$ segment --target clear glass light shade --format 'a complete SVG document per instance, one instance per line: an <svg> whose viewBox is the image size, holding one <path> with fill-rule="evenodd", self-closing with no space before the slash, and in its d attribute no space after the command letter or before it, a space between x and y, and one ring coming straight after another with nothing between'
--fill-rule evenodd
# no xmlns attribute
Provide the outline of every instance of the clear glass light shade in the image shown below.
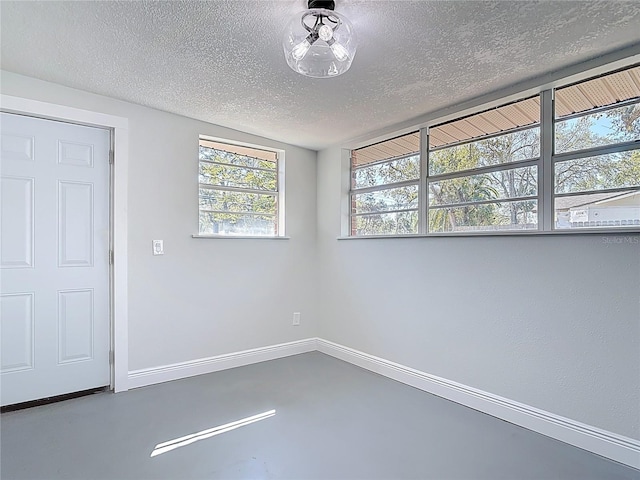
<svg viewBox="0 0 640 480"><path fill-rule="evenodd" d="M295 71L303 75L316 78L331 78L342 74L350 68L357 49L357 42L353 26L347 18L333 10L319 9L310 9L297 14L290 20L285 29L283 41L284 54L288 65Z"/></svg>

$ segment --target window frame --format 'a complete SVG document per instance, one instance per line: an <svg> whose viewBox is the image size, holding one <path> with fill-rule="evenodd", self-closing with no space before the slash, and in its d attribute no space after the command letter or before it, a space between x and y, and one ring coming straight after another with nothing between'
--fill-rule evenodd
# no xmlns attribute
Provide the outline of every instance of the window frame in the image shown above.
<svg viewBox="0 0 640 480"><path fill-rule="evenodd" d="M417 234L394 234L397 235L415 235L420 233L420 221L422 197L421 192L421 180L423 175L422 158L422 135L420 135L421 143L418 151L379 160L367 163L354 167L353 164L352 150L349 155L350 175L349 192L348 196L349 212L348 211L349 230L352 236L360 238L374 235L355 235L356 227L354 221L356 217L365 217L369 216L396 213L416 212L418 219ZM359 213L354 212L355 196L361 194L390 190L409 186L417 186L418 193L417 206L414 208L408 208ZM355 172L361 169L403 160L413 157L418 157L417 160L419 169L417 178L413 180L403 180L395 182L365 187L354 187ZM406 135L400 135L387 140L401 137ZM417 130L408 134L418 133L420 130Z"/></svg>
<svg viewBox="0 0 640 480"><path fill-rule="evenodd" d="M367 187L351 188L349 194L349 223L351 232L355 231L356 227L354 222L355 218L396 213L401 213L416 212L418 216L418 232L420 227L420 190L421 177L420 175L414 180L407 180L396 182L383 184ZM418 194L418 200L416 208L406 208L358 213L354 212L355 199L356 195L391 190L410 186L417 186ZM352 174L359 169L384 164L420 155L413 153L373 162L350 169Z"/></svg>
<svg viewBox="0 0 640 480"><path fill-rule="evenodd" d="M540 122L492 134L429 149L429 129L466 118L482 112L532 98L531 94L511 95L502 102L498 100L474 108L472 112L461 115L450 114L424 123L420 130L420 178L418 184L418 234L397 234L355 235L352 219L352 199L355 191L351 182L348 193L349 203L349 229L347 239L430 236L492 236L607 233L611 234L640 233L640 225L632 225L559 228L556 224L555 198L584 195L594 193L612 193L625 191L640 192L640 186L622 187L556 194L555 187L555 165L566 161L600 155L640 150L640 139L622 142L559 153L555 153L556 124L568 120L640 103L640 98L634 98L557 118L555 114L555 90L578 84L640 66L637 59L632 63L593 75L584 75L583 79L555 83L540 89L533 96L539 96L540 112ZM521 197L525 200L535 199L537 203L537 229L522 229L451 231L439 232L429 231L429 211L435 207L429 205L429 184L437 181L468 177L479 174L536 165L537 169L537 196ZM509 163L485 166L460 171L429 175L429 156L431 152L466 144L530 128L539 128L540 148L538 158L517 160ZM517 201L519 197L492 201L471 201L453 205L458 206ZM362 148L396 138L397 134L373 143L360 146ZM386 163L406 156L383 160L373 163ZM355 169L350 161L349 166L350 180ZM445 209L448 205L437 205L437 209ZM388 189L391 184L384 184L381 189Z"/></svg>
<svg viewBox="0 0 640 480"><path fill-rule="evenodd" d="M285 154L284 150L267 147L260 145L235 141L223 138L200 134L198 138L198 151L203 140L233 147L241 147L269 152L275 155L275 170L256 167L237 165L238 168L243 168L260 171L275 172L276 180L276 190L264 190L241 187L224 186L201 183L199 177L199 170L202 162L224 166L237 167L235 165L226 163L206 160L200 160L198 155L197 201L197 234L192 234L193 238L247 239L289 239L286 235L285 214ZM216 191L222 191L275 196L276 210L274 214L259 214L274 216L274 235L250 234L200 233L200 213L203 211L200 206L200 189ZM239 214L252 215L254 212L236 212Z"/></svg>

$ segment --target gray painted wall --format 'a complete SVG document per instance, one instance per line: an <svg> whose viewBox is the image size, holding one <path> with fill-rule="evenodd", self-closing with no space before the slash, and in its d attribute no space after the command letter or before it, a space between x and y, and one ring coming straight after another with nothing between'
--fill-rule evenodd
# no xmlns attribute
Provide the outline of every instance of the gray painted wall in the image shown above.
<svg viewBox="0 0 640 480"><path fill-rule="evenodd" d="M316 168L316 153L217 126L2 71L1 92L130 118L129 216L129 367L134 370L315 336L319 336L418 369L624 435L640 439L640 235L597 235L357 240L339 241L344 177L339 148L320 151ZM189 237L197 230L197 141L199 133L286 150L287 232L291 240L202 240ZM165 257L151 256L151 239L165 239ZM291 327L291 312L302 311L302 326Z"/></svg>
<svg viewBox="0 0 640 480"><path fill-rule="evenodd" d="M344 179L340 149L327 149L318 154L318 246L320 271L319 336L362 351L635 439L640 438L640 235L587 235L338 240Z"/></svg>
<svg viewBox="0 0 640 480"><path fill-rule="evenodd" d="M2 71L1 93L70 106L129 118L130 137L128 207L129 353L129 370L159 366L316 336L315 290L308 286L315 281L316 205L316 153L206 123ZM259 240L195 239L190 237L198 231L198 134L204 134L286 150L286 227L290 240ZM165 256L152 256L151 239L164 239ZM302 312L301 327L291 326L293 311Z"/></svg>

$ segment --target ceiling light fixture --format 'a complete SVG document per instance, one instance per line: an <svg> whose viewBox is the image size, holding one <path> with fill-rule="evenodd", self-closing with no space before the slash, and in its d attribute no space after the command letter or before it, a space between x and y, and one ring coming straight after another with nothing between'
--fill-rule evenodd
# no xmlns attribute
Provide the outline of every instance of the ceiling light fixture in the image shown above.
<svg viewBox="0 0 640 480"><path fill-rule="evenodd" d="M293 17L285 29L283 44L286 61L293 70L303 75L315 78L331 78L345 73L350 67L357 49L357 43L352 23L344 16L334 11L335 5L334 0L308 0L308 9Z"/></svg>

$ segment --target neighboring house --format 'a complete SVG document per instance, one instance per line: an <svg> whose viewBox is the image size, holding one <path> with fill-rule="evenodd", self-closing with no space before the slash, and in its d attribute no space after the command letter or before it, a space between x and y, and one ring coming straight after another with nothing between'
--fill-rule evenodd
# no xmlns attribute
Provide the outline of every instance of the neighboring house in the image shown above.
<svg viewBox="0 0 640 480"><path fill-rule="evenodd" d="M602 193L557 198L555 202L556 212L556 228L572 228L629 225L640 225L640 191L633 191Z"/></svg>

